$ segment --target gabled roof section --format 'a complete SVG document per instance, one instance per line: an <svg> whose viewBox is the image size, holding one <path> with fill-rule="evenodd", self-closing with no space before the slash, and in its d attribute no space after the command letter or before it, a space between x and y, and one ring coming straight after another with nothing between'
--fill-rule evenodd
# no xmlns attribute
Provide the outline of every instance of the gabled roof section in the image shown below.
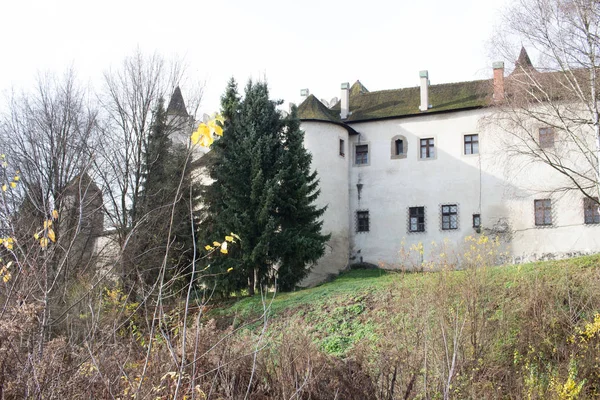
<svg viewBox="0 0 600 400"><path fill-rule="evenodd" d="M167 108L167 115L175 115L185 117L189 116L187 112L183 97L179 86L177 86L174 91L171 97L169 104Z"/></svg>
<svg viewBox="0 0 600 400"><path fill-rule="evenodd" d="M477 108L488 106L493 92L492 80L479 80L473 81L433 85L429 86L429 102L433 107L426 112L419 111L420 99L420 87L416 87L359 93L350 96L350 116L343 122L355 122L382 119L397 118L435 113ZM330 111L334 112L339 117L340 103L338 102Z"/></svg>
<svg viewBox="0 0 600 400"><path fill-rule="evenodd" d="M367 88L358 80L351 86L350 91L350 97L364 93L368 93L369 92Z"/></svg>
<svg viewBox="0 0 600 400"><path fill-rule="evenodd" d="M358 133L354 129L342 122L339 115L339 106L337 111L328 108L312 94L303 101L298 108L298 116L300 120L311 121L320 121L333 123L344 127L352 134Z"/></svg>
<svg viewBox="0 0 600 400"><path fill-rule="evenodd" d="M519 56L516 62L515 63L515 68L511 74L517 73L525 71L535 71L535 69L525 48L522 46Z"/></svg>

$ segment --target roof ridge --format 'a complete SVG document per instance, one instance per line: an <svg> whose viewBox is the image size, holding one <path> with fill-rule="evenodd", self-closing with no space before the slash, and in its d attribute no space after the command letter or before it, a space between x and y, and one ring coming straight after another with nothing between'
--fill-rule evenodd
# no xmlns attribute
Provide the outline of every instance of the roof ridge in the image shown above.
<svg viewBox="0 0 600 400"><path fill-rule="evenodd" d="M492 81L491 77L487 79L482 79L467 81L463 81L449 82L430 85L429 87L436 87L452 85L472 83L480 83ZM415 86L411 86L399 88L391 89L386 89L367 92L360 94L365 96L383 93L387 93L401 90L410 89L417 89L421 86L417 85Z"/></svg>

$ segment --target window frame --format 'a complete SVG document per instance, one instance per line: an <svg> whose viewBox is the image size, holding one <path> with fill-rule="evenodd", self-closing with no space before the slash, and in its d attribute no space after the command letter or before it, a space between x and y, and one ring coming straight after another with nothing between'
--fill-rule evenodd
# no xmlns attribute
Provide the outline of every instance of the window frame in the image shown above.
<svg viewBox="0 0 600 400"><path fill-rule="evenodd" d="M408 233L422 233L426 231L426 219L425 217L426 213L425 206L417 206L413 207L408 207ZM413 218L416 218L416 229L412 230L412 224ZM420 218L423 221L419 221ZM414 214L413 212L414 209Z"/></svg>
<svg viewBox="0 0 600 400"><path fill-rule="evenodd" d="M475 213L477 214L473 214L472 221L472 227L476 229L481 228L481 214L479 213Z"/></svg>
<svg viewBox="0 0 600 400"><path fill-rule="evenodd" d="M369 211L367 210L357 210L355 214L356 216L356 232L358 233L362 233L369 232L370 230L370 218Z"/></svg>
<svg viewBox="0 0 600 400"><path fill-rule="evenodd" d="M369 155L370 151L370 147L369 143L363 142L359 143L355 143L353 147L354 166L366 166L370 165L370 159ZM359 147L363 147L364 145L366 148L366 160L365 162L357 163L358 158L357 157L357 150Z"/></svg>
<svg viewBox="0 0 600 400"><path fill-rule="evenodd" d="M341 157L345 157L345 141L343 138L339 138L339 156Z"/></svg>
<svg viewBox="0 0 600 400"><path fill-rule="evenodd" d="M600 212L598 208L599 206L597 202L597 197L590 198L585 196L583 200L584 220L584 225L593 225L600 224Z"/></svg>
<svg viewBox="0 0 600 400"><path fill-rule="evenodd" d="M391 159L402 159L407 158L408 148L408 142L405 136L401 135L397 135L391 138L390 152L390 155ZM402 152L398 154L397 149L397 143L398 141L402 141L403 149L402 147Z"/></svg>
<svg viewBox="0 0 600 400"><path fill-rule="evenodd" d="M547 126L543 127L538 127L538 141L539 147L543 149L546 148L553 148L555 144L555 129L552 127ZM544 132L544 134L541 133Z"/></svg>
<svg viewBox="0 0 600 400"><path fill-rule="evenodd" d="M443 204L440 206L441 218L441 229L445 231L452 230L458 230L459 226L458 208L458 204ZM455 218L453 227L452 220L453 215ZM447 211L443 210L448 207ZM447 222L447 227L444 226ZM451 209L454 208L454 211Z"/></svg>
<svg viewBox="0 0 600 400"><path fill-rule="evenodd" d="M463 135L463 155L468 155L466 156L474 155L478 155L479 153L479 134L477 133L473 133L471 134L467 134ZM477 152L473 152L473 148L476 143L477 147ZM467 148L470 148L470 153L467 152ZM470 138L469 142L466 138Z"/></svg>
<svg viewBox="0 0 600 400"><path fill-rule="evenodd" d="M552 204L552 199L534 199L534 221L536 227L545 227L553 225Z"/></svg>
<svg viewBox="0 0 600 400"><path fill-rule="evenodd" d="M428 137L424 138L419 138L419 160L430 160L435 159L437 154L435 146L435 137ZM425 157L423 157L423 150L424 148L426 153ZM425 145L424 143L425 140Z"/></svg>

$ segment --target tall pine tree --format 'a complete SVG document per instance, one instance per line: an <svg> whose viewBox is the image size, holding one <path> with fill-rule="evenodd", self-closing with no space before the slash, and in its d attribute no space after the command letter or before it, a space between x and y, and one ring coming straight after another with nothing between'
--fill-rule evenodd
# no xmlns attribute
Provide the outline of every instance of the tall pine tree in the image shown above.
<svg viewBox="0 0 600 400"><path fill-rule="evenodd" d="M153 124L145 148L143 187L136 201L139 220L130 244L128 254L131 254L133 264L138 278L142 278L147 285L152 285L159 276L166 253L165 282L177 283L182 281L189 269L193 258L194 239L192 211L197 204L199 192L191 177L191 167L187 149L182 145L174 145L170 137L174 128L167 123L167 116L164 106L164 102L161 98L155 111Z"/></svg>
<svg viewBox="0 0 600 400"><path fill-rule="evenodd" d="M222 111L226 121L223 138L213 145L210 173L215 182L207 188L206 197L205 240L234 232L242 238L240 245L233 248L228 257L215 256L211 263L217 285L224 294L247 286L249 293L253 295L256 285L265 284L278 275L281 288L291 289L306 275L308 266L323 254L325 241L329 238L320 233L321 224L318 219L324 211L313 205L318 193L318 182L315 173L310 171L310 156L302 146L303 136L296 113L285 119L276 108L279 103L270 100L266 83L248 83L243 100L238 96L236 83L232 79L222 99ZM232 272L224 273L232 267Z"/></svg>

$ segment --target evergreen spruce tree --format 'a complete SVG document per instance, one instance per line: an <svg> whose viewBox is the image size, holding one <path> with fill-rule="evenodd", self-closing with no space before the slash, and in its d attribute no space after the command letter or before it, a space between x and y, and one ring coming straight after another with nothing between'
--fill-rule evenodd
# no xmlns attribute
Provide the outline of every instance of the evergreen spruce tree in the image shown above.
<svg viewBox="0 0 600 400"><path fill-rule="evenodd" d="M173 145L170 135L172 130L168 123L163 101L161 98L155 112L153 124L146 144L143 189L136 201L139 221L128 252L132 255L137 274L148 284L153 284L158 277L164 260L167 245L170 245L165 274L165 282L184 275L189 269L193 258L194 238L191 211L198 201L198 190L191 180L191 168L186 148L181 145Z"/></svg>
<svg viewBox="0 0 600 400"><path fill-rule="evenodd" d="M210 175L215 181L207 190L204 199L207 213L204 225L205 241L234 232L242 238L241 243L233 248L227 256L215 255L211 261L211 269L214 273L215 283L223 294L246 287L252 295L256 286L269 283L276 275L275 268L279 270L281 288L292 289L307 274L307 265L315 261L323 254L324 244L328 237L320 234L321 223L317 220L325 210L316 208L313 204L318 194L318 183L315 173L310 173L310 156L302 146L303 134L299 128L299 122L294 112L290 118L284 119L276 108L279 103L270 100L266 83L250 83L246 86L244 98L240 101L235 81L231 80L222 99L222 111L226 121L222 138L213 145ZM232 272L226 273L232 267Z"/></svg>
<svg viewBox="0 0 600 400"><path fill-rule="evenodd" d="M308 274L310 266L324 254L324 244L331 236L321 234L322 223L320 219L325 212L325 208L319 208L314 204L320 193L317 172L311 170L312 155L303 147L304 133L300 128L300 122L297 115L297 108L294 106L285 121L284 138L285 149L278 168L278 178L279 188L277 201L278 219L280 230L277 236L276 247L276 253L280 256L278 270L278 284L281 290L290 290Z"/></svg>

